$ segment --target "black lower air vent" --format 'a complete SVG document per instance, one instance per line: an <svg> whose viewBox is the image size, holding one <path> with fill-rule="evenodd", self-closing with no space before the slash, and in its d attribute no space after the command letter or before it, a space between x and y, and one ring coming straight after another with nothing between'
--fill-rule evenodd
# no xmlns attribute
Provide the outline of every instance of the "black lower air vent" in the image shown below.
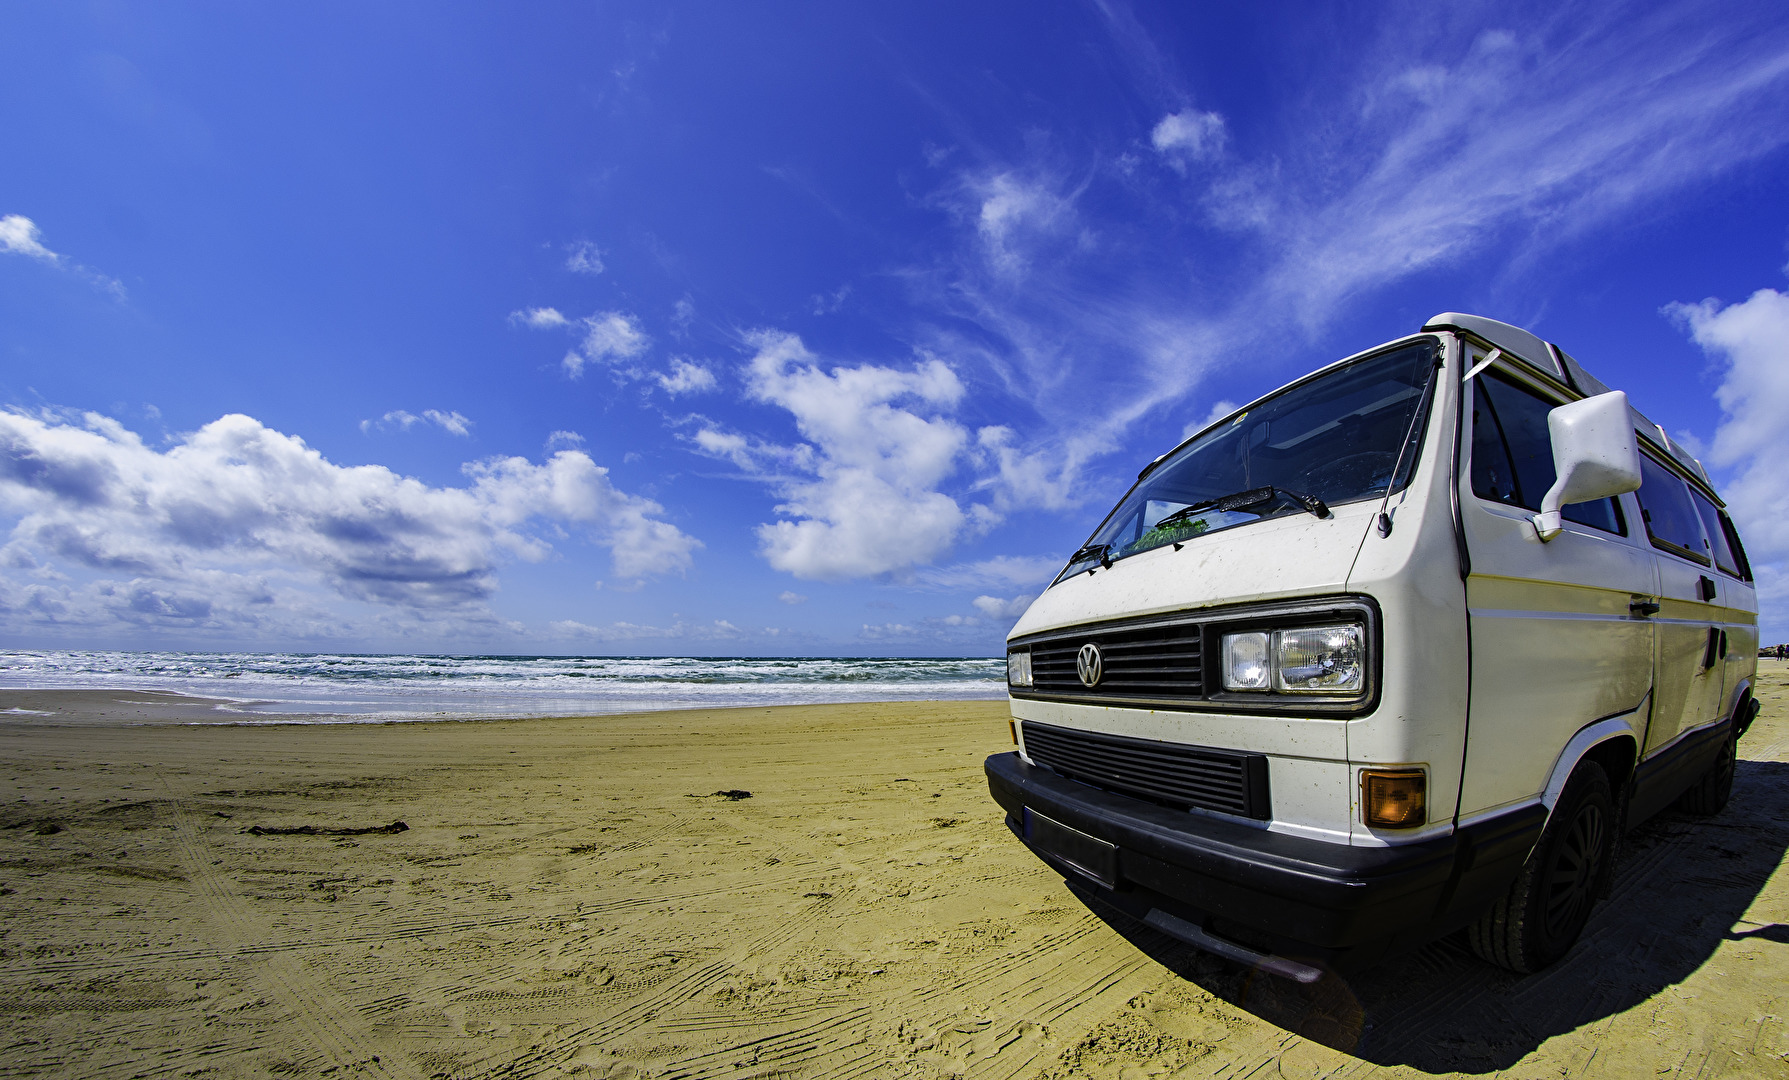
<svg viewBox="0 0 1789 1080"><path fill-rule="evenodd" d="M1262 820L1270 818L1267 759L1264 755L1237 753L1162 741L1099 733L1022 721L1023 744L1028 758L1069 778L1178 809L1198 808Z"/></svg>

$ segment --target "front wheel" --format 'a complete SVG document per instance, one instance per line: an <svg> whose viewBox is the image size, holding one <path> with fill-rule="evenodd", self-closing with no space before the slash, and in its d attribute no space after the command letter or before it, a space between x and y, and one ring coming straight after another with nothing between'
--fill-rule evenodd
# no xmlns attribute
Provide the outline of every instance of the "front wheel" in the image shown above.
<svg viewBox="0 0 1789 1080"><path fill-rule="evenodd" d="M1594 762L1583 762L1569 780L1539 841L1509 892L1467 930L1472 950L1489 962L1523 974L1537 971L1562 958L1576 941L1587 921L1613 854L1616 821L1613 794L1605 771Z"/></svg>

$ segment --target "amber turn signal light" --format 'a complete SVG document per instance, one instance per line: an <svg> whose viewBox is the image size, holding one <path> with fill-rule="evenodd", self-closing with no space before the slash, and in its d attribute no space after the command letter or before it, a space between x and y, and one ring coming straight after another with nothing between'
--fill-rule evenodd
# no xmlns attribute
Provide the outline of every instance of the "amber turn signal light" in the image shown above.
<svg viewBox="0 0 1789 1080"><path fill-rule="evenodd" d="M1364 821L1369 827L1395 829L1418 827L1426 823L1425 789L1426 777L1422 770L1364 770L1361 775Z"/></svg>

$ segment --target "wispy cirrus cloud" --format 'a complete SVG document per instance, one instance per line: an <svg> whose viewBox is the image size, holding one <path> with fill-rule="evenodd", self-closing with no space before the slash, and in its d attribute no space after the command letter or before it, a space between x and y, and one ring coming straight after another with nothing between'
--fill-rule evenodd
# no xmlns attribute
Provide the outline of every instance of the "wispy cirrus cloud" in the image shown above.
<svg viewBox="0 0 1789 1080"><path fill-rule="evenodd" d="M971 156L943 178L937 197L961 225L958 252L910 276L926 305L946 315L917 333L921 344L960 366L971 364L1033 413L981 436L985 488L1008 504L1069 505L1086 491L1085 471L1126 442L1136 424L1191 405L1202 416L1214 403L1196 400L1210 373L1280 345L1288 333L1312 342L1350 305L1411 277L1491 253L1513 267L1781 149L1789 139L1789 27L1761 13L1712 20L1698 4L1573 10L1572 18L1517 18L1489 7L1478 18L1415 7L1385 21L1377 43L1335 58L1317 83L1343 89L1282 114L1255 113L1242 140L1233 119L1199 106L1142 26L1122 5L1101 3L1112 46L1159 113L1124 140L1036 138L1020 157Z"/></svg>
<svg viewBox="0 0 1789 1080"><path fill-rule="evenodd" d="M601 251L595 243L586 240L576 242L568 246L565 267L571 272L588 275L600 275L605 269Z"/></svg>
<svg viewBox="0 0 1789 1080"><path fill-rule="evenodd" d="M1050 581L1062 567L1067 553L1061 555L1015 556L1004 555L970 562L914 570L906 579L916 585L948 591L1029 586L1038 586Z"/></svg>
<svg viewBox="0 0 1789 1080"><path fill-rule="evenodd" d="M38 260L71 273L121 300L125 297L124 287L118 280L71 260L47 247L43 242L41 231L34 221L22 215L13 214L0 217L0 253L15 254Z"/></svg>
<svg viewBox="0 0 1789 1080"><path fill-rule="evenodd" d="M549 624L549 631L557 637L579 641L604 642L656 640L675 640L701 642L733 641L748 636L775 636L780 632L774 628L768 628L755 634L745 631L723 618L706 622L673 621L668 625L641 624L623 621L602 625L587 624L576 620L560 620Z"/></svg>
<svg viewBox="0 0 1789 1080"><path fill-rule="evenodd" d="M1222 152L1227 135L1225 119L1219 113L1188 108L1164 116L1151 131L1150 140L1154 149L1177 171L1185 172L1189 165L1213 159Z"/></svg>
<svg viewBox="0 0 1789 1080"><path fill-rule="evenodd" d="M447 411L428 409L418 415L402 409L387 412L377 420L363 420L360 424L361 431L366 434L373 430L393 427L406 432L420 423L432 423L450 434L464 437L469 436L473 421L457 411Z"/></svg>

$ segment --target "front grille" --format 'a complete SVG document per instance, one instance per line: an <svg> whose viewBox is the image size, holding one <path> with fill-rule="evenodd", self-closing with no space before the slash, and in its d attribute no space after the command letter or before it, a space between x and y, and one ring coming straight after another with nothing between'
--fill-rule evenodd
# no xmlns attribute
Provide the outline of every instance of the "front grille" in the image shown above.
<svg viewBox="0 0 1789 1080"><path fill-rule="evenodd" d="M1199 808L1263 820L1270 818L1267 761L1264 755L1237 753L1168 742L1077 730L1022 720L1021 729L1026 756L1067 777L1122 794L1134 796L1179 809Z"/></svg>
<svg viewBox="0 0 1789 1080"><path fill-rule="evenodd" d="M1182 622L1175 624L1081 631L1071 635L1032 643L1033 691L1046 694L1145 698L1198 698L1203 696L1203 674L1201 664L1201 628L1197 623ZM1077 672L1077 656L1083 645L1091 642L1099 647L1102 663L1101 678L1095 687L1084 686Z"/></svg>

